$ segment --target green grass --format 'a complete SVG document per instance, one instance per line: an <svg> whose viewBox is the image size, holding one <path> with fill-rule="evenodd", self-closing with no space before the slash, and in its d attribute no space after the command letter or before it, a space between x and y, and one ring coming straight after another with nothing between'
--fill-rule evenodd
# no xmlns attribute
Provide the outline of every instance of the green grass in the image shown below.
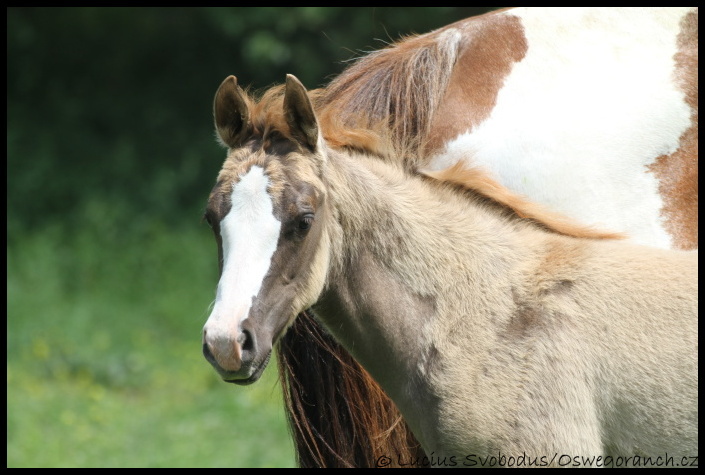
<svg viewBox="0 0 705 475"><path fill-rule="evenodd" d="M126 214L105 204L96 204L83 212L82 228L70 230L61 225L47 225L41 231L21 234L8 223L7 277L8 314L7 369L7 467L294 467L294 450L288 432L273 362L259 383L245 388L223 383L201 355L200 335L217 282L216 249L210 231L195 218L185 229L172 229L152 220L125 220Z"/></svg>

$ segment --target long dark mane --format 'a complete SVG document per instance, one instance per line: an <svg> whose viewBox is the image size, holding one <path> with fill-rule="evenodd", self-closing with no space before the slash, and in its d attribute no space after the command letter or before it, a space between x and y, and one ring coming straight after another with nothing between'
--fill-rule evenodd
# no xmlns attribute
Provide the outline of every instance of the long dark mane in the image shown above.
<svg viewBox="0 0 705 475"><path fill-rule="evenodd" d="M400 460L416 460L423 455L423 451L391 400L363 368L307 313L303 313L280 342L277 353L281 378L291 431L294 438L299 466L304 467L375 467L379 460L390 460L392 467Z"/></svg>

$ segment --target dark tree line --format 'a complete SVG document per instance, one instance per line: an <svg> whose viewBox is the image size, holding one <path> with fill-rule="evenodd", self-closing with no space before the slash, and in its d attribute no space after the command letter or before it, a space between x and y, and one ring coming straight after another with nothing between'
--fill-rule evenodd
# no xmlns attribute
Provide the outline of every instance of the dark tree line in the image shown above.
<svg viewBox="0 0 705 475"><path fill-rule="evenodd" d="M287 8L259 7L218 9L104 8L8 8L7 13L7 68L8 238L35 228L50 219L77 226L87 207L100 202L116 216L142 215L174 224L185 219L196 221L224 155L213 139L211 101L218 85L228 74L235 74L241 83L261 88L283 81L286 73L296 74L308 88L324 86L349 60L398 39L401 35L426 32L470 15L486 12L491 7L379 8Z"/></svg>

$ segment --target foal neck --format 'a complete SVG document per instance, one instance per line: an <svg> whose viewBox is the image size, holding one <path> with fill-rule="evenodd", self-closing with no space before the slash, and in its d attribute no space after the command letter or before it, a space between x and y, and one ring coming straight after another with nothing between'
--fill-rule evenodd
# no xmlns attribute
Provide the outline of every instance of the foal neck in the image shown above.
<svg viewBox="0 0 705 475"><path fill-rule="evenodd" d="M539 246L543 235L529 226L518 226L491 206L474 201L463 193L435 184L429 179L410 176L401 169L374 159L333 155L328 162L328 198L334 214L331 253L333 257L326 289L313 310L329 330L373 376L384 388L405 414L432 410L434 395L431 377L439 364L438 347L459 317L465 319L464 326L471 322L475 308L491 308L508 312L507 289L511 287L510 270Z"/></svg>
<svg viewBox="0 0 705 475"><path fill-rule="evenodd" d="M332 206L340 226L338 255L365 249L390 268L407 269L411 274L402 276L409 282L416 282L419 275L430 276L447 273L447 264L462 262L464 266L483 260L483 256L493 259L507 257L509 248L515 255L540 246L553 235L535 224L521 219L509 209L484 197L450 184L443 184L432 178L411 174L399 166L362 155L356 157L338 153L329 162L329 184Z"/></svg>

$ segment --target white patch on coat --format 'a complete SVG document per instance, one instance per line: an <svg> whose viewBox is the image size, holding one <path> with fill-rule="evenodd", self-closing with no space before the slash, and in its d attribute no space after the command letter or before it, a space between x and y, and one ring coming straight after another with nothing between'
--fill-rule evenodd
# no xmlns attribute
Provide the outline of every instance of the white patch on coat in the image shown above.
<svg viewBox="0 0 705 475"><path fill-rule="evenodd" d="M498 95L496 106L484 123L448 143L445 151L432 159L430 169L442 169L467 158L488 171L506 187L583 223L607 230L626 232L635 242L666 248L672 247L671 237L666 233L660 212L663 205L656 178L647 168L661 155L673 153L679 147L679 138L691 124L691 113L683 93L674 82L674 59L679 23L688 10L679 8L649 9L620 8L600 9L570 7L551 9L518 8L504 13L521 17L528 45L527 55L514 66Z"/></svg>

